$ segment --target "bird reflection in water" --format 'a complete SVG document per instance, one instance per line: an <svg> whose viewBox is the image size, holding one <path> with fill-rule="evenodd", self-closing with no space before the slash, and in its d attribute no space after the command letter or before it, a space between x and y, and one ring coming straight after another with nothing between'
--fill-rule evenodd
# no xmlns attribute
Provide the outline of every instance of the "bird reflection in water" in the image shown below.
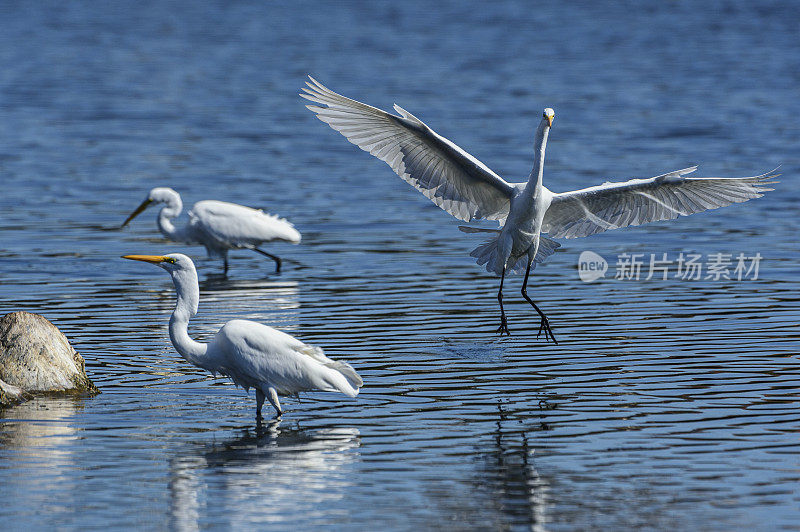
<svg viewBox="0 0 800 532"><path fill-rule="evenodd" d="M504 410L502 404L498 402L498 413L493 448L483 455L484 466L481 468L478 486L483 490L489 490L493 495L485 499L497 507L495 514L507 524L515 526L524 525L534 531L545 530L547 502L549 489L548 483L536 470L533 457L535 451L529 445L526 430L518 432L508 429L507 424L512 421ZM540 430L547 430L547 425L540 420Z"/></svg>
<svg viewBox="0 0 800 532"><path fill-rule="evenodd" d="M278 521L284 516L303 514L312 520L316 517L321 524L335 519L338 511L333 503L341 499L353 481L352 467L359 459L360 434L357 429L349 427L334 427L302 429L296 424L289 428L278 419L255 428L243 430L240 436L223 443L201 445L196 450L171 458L169 487L171 528L178 530L198 530L205 522L236 527Z"/></svg>
<svg viewBox="0 0 800 532"><path fill-rule="evenodd" d="M235 317L267 322L277 327L297 327L297 311L300 307L298 284L294 282L281 282L262 280L232 280L228 278L208 275L199 283L204 307L209 309L209 313L227 319Z"/></svg>

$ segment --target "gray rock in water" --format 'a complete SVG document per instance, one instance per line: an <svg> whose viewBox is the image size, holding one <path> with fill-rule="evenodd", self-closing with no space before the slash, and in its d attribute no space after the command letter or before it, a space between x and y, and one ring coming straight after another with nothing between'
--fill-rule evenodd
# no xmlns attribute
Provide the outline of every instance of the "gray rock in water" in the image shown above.
<svg viewBox="0 0 800 532"><path fill-rule="evenodd" d="M18 403L26 399L27 395L18 387L10 385L0 380L0 406Z"/></svg>
<svg viewBox="0 0 800 532"><path fill-rule="evenodd" d="M0 321L0 405L15 403L25 399L32 393L76 392L93 394L100 393L85 373L84 359L72 347L65 336L50 322L42 316L26 312L16 312L5 315Z"/></svg>

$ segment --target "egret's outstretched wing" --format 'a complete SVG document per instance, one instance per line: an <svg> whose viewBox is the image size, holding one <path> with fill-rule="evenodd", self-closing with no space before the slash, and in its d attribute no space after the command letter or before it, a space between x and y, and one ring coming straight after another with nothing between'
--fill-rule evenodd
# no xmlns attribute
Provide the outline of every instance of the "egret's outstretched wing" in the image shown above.
<svg viewBox="0 0 800 532"><path fill-rule="evenodd" d="M552 202L544 217L542 228L551 238L572 238L583 237L613 229L671 219L761 197L763 192L773 190L766 187L776 175L767 175L739 178L688 178L683 176L695 171L697 166L646 179L635 179L619 183L606 183L602 185L554 195Z"/></svg>
<svg viewBox="0 0 800 532"><path fill-rule="evenodd" d="M410 113L395 104L394 109L402 116L397 116L340 95L328 89L309 76L311 82L307 82L302 97L325 106L308 105L318 118L343 135L352 143L388 164L392 170L444 210L461 220L468 221L481 218L503 221L507 216L514 188L475 158L447 139L439 135Z"/></svg>
<svg viewBox="0 0 800 532"><path fill-rule="evenodd" d="M195 203L189 214L192 230L200 230L217 240L232 246L249 246L273 240L282 240L296 243L300 243L300 234L291 223L286 220L259 210L236 204L212 200L206 200Z"/></svg>

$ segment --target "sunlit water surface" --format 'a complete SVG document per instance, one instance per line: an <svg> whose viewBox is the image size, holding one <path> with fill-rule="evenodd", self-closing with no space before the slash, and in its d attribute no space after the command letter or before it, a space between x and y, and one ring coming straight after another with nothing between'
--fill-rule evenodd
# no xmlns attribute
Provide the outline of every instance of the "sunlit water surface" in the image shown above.
<svg viewBox="0 0 800 532"><path fill-rule="evenodd" d="M564 529L800 529L800 378L798 367L798 130L800 67L797 8L768 2L653 3L602 7L463 2L433 9L421 2L320 8L315 4L95 3L25 2L0 5L0 310L41 312L63 330L86 359L87 371L104 393L94 398L40 398L0 412L0 521L5 529L140 527L160 529L301 527L331 525L349 529L505 528ZM536 338L539 320L519 295L519 278L506 283L512 338L497 338L496 278L481 271L467 255L481 235L462 235L454 221L373 159L315 120L296 95L307 72L339 91L388 109L395 100L512 181L524 180L530 168L533 130L545 105L557 110L547 154L546 184L559 191L701 164L701 175L752 175L782 164L782 184L765 199L679 220L569 242L533 277L530 293L551 316L558 347ZM253 397L187 364L171 349L165 328L174 297L169 277L153 266L118 259L124 253L185 252L198 259L202 304L190 331L202 341L235 316L273 325L352 363L366 382L356 401L323 392L285 401L284 420L255 429ZM286 260L282 275L256 253L233 252L229 278L198 248L163 242L148 211L123 231L117 226L153 186L172 186L188 204L210 198L248 204L289 217L303 234L302 246L269 246ZM681 254L762 254L758 280L614 280L616 257L623 253ZM592 249L611 262L607 278L587 285L578 279L578 255Z"/></svg>

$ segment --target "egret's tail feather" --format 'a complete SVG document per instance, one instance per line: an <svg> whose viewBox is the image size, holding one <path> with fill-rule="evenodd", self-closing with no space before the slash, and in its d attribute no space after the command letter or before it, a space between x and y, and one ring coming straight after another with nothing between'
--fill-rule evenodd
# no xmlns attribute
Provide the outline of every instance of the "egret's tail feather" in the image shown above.
<svg viewBox="0 0 800 532"><path fill-rule="evenodd" d="M339 390L349 396L354 397L358 394L360 388L363 384L363 380L353 368L348 363L341 361L332 361L324 365L338 372L346 381L349 388L339 387Z"/></svg>
<svg viewBox="0 0 800 532"><path fill-rule="evenodd" d="M478 245L469 255L476 258L476 263L481 266L486 265L486 270L500 275L502 273L504 262L498 251L498 245L497 238L495 238Z"/></svg>
<svg viewBox="0 0 800 532"><path fill-rule="evenodd" d="M469 255L476 258L476 263L480 265L485 265L487 271L501 276L505 263L505 259L502 254L498 252L498 239L494 238L483 243L474 249ZM535 268L536 264L544 262L545 259L554 253L557 248L560 247L560 243L547 237L540 235L539 240L539 247L532 268ZM519 273L524 272L527 266L527 255L523 255L516 257L511 257L508 261L506 268L506 272Z"/></svg>
<svg viewBox="0 0 800 532"><path fill-rule="evenodd" d="M544 236L540 234L539 241L539 247L535 259L535 263L543 263L546 258L554 254L557 248L561 247L560 243L554 240Z"/></svg>
<svg viewBox="0 0 800 532"><path fill-rule="evenodd" d="M321 348L307 344L300 347L300 351L310 356L327 368L334 370L329 372L325 379L328 384L334 389L339 391L350 397L354 397L359 393L359 388L363 385L363 381L356 371L346 362L334 360L327 357ZM324 385L319 388L325 389Z"/></svg>

